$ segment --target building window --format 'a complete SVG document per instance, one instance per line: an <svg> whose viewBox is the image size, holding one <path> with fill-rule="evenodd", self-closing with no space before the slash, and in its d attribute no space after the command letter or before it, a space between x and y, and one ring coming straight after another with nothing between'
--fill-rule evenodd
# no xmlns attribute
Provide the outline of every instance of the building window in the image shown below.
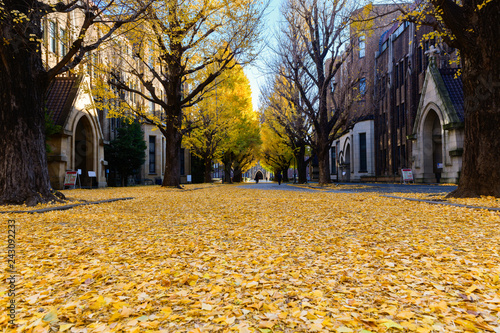
<svg viewBox="0 0 500 333"><path fill-rule="evenodd" d="M182 148L180 150L180 173L181 175L185 175L185 150L186 149Z"/></svg>
<svg viewBox="0 0 500 333"><path fill-rule="evenodd" d="M406 150L405 145L402 145L401 148L401 157L402 163L401 167L407 167L408 165L406 159Z"/></svg>
<svg viewBox="0 0 500 333"><path fill-rule="evenodd" d="M400 85L402 86L404 83L404 75L405 65L404 67L403 62L401 62L399 68L400 66L400 76L399 74L400 80Z"/></svg>
<svg viewBox="0 0 500 333"><path fill-rule="evenodd" d="M155 115L155 103L153 101L149 101L150 114L151 113L153 115ZM151 94L150 93L150 98L153 98Z"/></svg>
<svg viewBox="0 0 500 333"><path fill-rule="evenodd" d="M406 114L405 105L403 102L400 106L401 118L401 126L403 127L405 126Z"/></svg>
<svg viewBox="0 0 500 333"><path fill-rule="evenodd" d="M151 174L155 174L156 172L156 137L154 136L150 136L149 139L149 173Z"/></svg>
<svg viewBox="0 0 500 333"><path fill-rule="evenodd" d="M417 51L417 72L419 73L423 71L423 52L422 47L419 47Z"/></svg>
<svg viewBox="0 0 500 333"><path fill-rule="evenodd" d="M331 174L335 174L337 173L336 168L336 147L331 147Z"/></svg>
<svg viewBox="0 0 500 333"><path fill-rule="evenodd" d="M360 133L359 136L359 142L360 162L360 172L367 172L367 156L366 137L366 133Z"/></svg>
<svg viewBox="0 0 500 333"><path fill-rule="evenodd" d="M395 86L396 88L399 87L399 65L396 65L395 67L394 74L395 82Z"/></svg>
<svg viewBox="0 0 500 333"><path fill-rule="evenodd" d="M55 53L57 52L57 45L56 34L57 32L56 27L56 23L52 21L49 24L49 37L50 41L49 44L50 48L50 52Z"/></svg>
<svg viewBox="0 0 500 333"><path fill-rule="evenodd" d="M364 96L366 93L366 78L361 78L359 82L359 91L361 96Z"/></svg>
<svg viewBox="0 0 500 333"><path fill-rule="evenodd" d="M360 36L359 39L359 58L361 58L365 57L365 36Z"/></svg>
<svg viewBox="0 0 500 333"><path fill-rule="evenodd" d="M396 127L400 127L400 107L399 105L395 107L394 118L394 120Z"/></svg>
<svg viewBox="0 0 500 333"><path fill-rule="evenodd" d="M60 55L62 56L66 55L67 51L66 43L67 41L66 30L61 28L59 31L60 45Z"/></svg>

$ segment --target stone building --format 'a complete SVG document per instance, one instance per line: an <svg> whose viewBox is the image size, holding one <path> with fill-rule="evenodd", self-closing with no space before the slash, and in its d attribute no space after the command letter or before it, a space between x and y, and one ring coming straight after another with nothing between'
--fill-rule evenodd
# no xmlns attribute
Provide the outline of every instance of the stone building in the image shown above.
<svg viewBox="0 0 500 333"><path fill-rule="evenodd" d="M332 89L337 105L340 105L341 111L347 113L348 117L345 131L332 143L330 164L331 172L331 179L341 181L360 181L362 176L375 176L374 125L374 113L375 55L379 48L379 41L381 36L387 28L398 15L395 11L397 5L367 5L353 13L361 20L368 18L374 18L365 22L351 25L350 30L350 42L342 58L342 63L335 77ZM333 109L333 102L330 97L329 104Z"/></svg>
<svg viewBox="0 0 500 333"><path fill-rule="evenodd" d="M47 111L52 124L60 128L59 132L50 136L47 143L50 148L48 154L48 165L52 188L62 189L66 171L80 171L80 183L82 187L102 187L108 185L109 167L104 154L104 146L117 137L117 129L121 126L122 120L109 115L107 108L97 108L92 91L97 79L97 68L103 64L123 69L122 52L131 55L132 47L122 35L112 40L119 47L115 48L109 45L103 50L92 51L78 67L71 71L55 78L50 84L46 98ZM82 18L80 12L74 11L69 13L56 13L49 15L42 23L44 33L42 50L45 66L53 66L66 54L70 41L74 39ZM166 144L164 136L150 124L143 124L144 137L147 147L145 163L132 183L159 183L163 177L165 162L165 148ZM182 148L179 153L181 157L181 183L187 183L191 167L190 152ZM140 96L127 93L124 97L132 105L147 104ZM90 39L94 38L98 35L98 31L92 31L88 34ZM149 105L150 113L158 112L153 105Z"/></svg>
<svg viewBox="0 0 500 333"><path fill-rule="evenodd" d="M47 108L54 124L60 127L60 131L49 139L47 144L50 148L48 155L48 166L52 188L62 189L66 170L80 170L80 185L89 187L96 186L106 186L106 167L107 163L104 159L104 143L102 130L96 110L92 105L93 99L90 93L88 77L80 76L70 76L66 77L57 77L51 82L47 98Z"/></svg>
<svg viewBox="0 0 500 333"><path fill-rule="evenodd" d="M375 19L372 23L352 26L350 44L345 53L341 67L336 76L332 91L350 117L345 129L331 146L331 169L332 179L342 181L401 181L401 168L412 168L417 181L426 182L446 181L457 183L461 168L461 156L463 144L463 94L460 79L454 77L458 69L449 67L456 66L456 51L445 44L432 39L425 40L424 36L433 30L429 27L419 27L409 22L393 22L397 14ZM373 5L368 15L394 10L395 5ZM365 16L368 12L365 7L360 10ZM429 66L429 55L433 60L433 67Z"/></svg>
<svg viewBox="0 0 500 333"><path fill-rule="evenodd" d="M101 124L94 106L94 100L90 88L90 77L83 72L83 65L75 69L57 77L50 83L46 99L47 112L51 123L59 128L58 132L54 134L47 140L48 152L48 167L52 187L62 190L66 171L80 170L80 182L82 186L106 186L106 162L104 158L104 139ZM77 31L75 28L83 21L82 13L78 11L73 11L69 13L54 13L49 15L42 21L43 37L42 56L45 66L49 67L54 65L67 53L70 41L74 39Z"/></svg>
<svg viewBox="0 0 500 333"><path fill-rule="evenodd" d="M430 27L422 27L418 30L415 24L406 22L397 22L380 37L379 50L375 57L375 92L374 107L376 172L377 180L400 180L401 168L412 168L414 155L412 141L418 111L424 89L424 83L429 62L428 55L436 43L434 40L424 40L424 35L432 31ZM435 55L435 68L444 70L449 67L449 63L455 56L455 51L444 44L439 42L439 54ZM429 176L418 178L423 181L431 181ZM428 150L431 146L421 146L419 150ZM426 87L430 89L436 89L431 82ZM420 132L420 140L422 140L424 132ZM429 97L432 91L427 91Z"/></svg>
<svg viewBox="0 0 500 333"><path fill-rule="evenodd" d="M412 168L416 182L436 182L457 183L459 179L462 163L464 128L464 120L463 89L461 80L457 75L457 69L438 69L434 59L431 59L425 75L421 96L410 138L412 142Z"/></svg>

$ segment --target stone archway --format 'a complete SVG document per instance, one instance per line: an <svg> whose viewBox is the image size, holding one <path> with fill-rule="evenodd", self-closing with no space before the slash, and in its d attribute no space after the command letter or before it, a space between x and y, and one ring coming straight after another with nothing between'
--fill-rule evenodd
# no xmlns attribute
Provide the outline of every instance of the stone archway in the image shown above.
<svg viewBox="0 0 500 333"><path fill-rule="evenodd" d="M264 175L261 170L258 170L255 175L254 179L257 178L260 180L264 179Z"/></svg>
<svg viewBox="0 0 500 333"><path fill-rule="evenodd" d="M97 175L97 170L94 169L94 144L95 140L90 121L85 115L79 119L74 132L74 170L81 170L80 180L83 187L92 186L92 181L88 176L88 171L94 171Z"/></svg>
<svg viewBox="0 0 500 333"><path fill-rule="evenodd" d="M424 181L429 182L438 181L437 174L441 173L442 169L438 169L438 165L442 166L443 162L443 142L441 121L435 110L431 109L427 114L423 124L422 133L423 147L422 151L423 155L423 175Z"/></svg>
<svg viewBox="0 0 500 333"><path fill-rule="evenodd" d="M345 181L349 182L350 181L351 167L351 148L350 143L345 144L344 155L344 166L342 172L342 180Z"/></svg>

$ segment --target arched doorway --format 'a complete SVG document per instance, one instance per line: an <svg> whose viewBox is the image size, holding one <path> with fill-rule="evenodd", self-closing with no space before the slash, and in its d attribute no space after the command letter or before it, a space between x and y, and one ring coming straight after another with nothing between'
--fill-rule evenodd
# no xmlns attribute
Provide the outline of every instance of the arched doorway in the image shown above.
<svg viewBox="0 0 500 333"><path fill-rule="evenodd" d="M427 115L423 125L423 131L422 135L423 143L423 150L424 181L432 182L434 181L439 182L440 176L442 170L443 158L442 147L443 149L442 136L442 129L440 119L438 115L434 110L430 110ZM438 168L439 165L442 168Z"/></svg>
<svg viewBox="0 0 500 333"><path fill-rule="evenodd" d="M345 181L349 182L350 180L351 169L350 152L350 144L348 143L345 147L344 152L345 156L344 163L344 167L342 173L342 177L343 181Z"/></svg>
<svg viewBox="0 0 500 333"><path fill-rule="evenodd" d="M87 117L83 116L78 121L74 134L74 155L75 159L74 168L76 170L81 170L80 178L82 186L87 187L92 185L92 180L88 176L88 171L95 171L97 174L97 170L94 170L94 141L93 134L90 122Z"/></svg>
<svg viewBox="0 0 500 333"><path fill-rule="evenodd" d="M254 179L258 179L260 180L264 179L264 177L263 173L259 170L258 170L255 175Z"/></svg>

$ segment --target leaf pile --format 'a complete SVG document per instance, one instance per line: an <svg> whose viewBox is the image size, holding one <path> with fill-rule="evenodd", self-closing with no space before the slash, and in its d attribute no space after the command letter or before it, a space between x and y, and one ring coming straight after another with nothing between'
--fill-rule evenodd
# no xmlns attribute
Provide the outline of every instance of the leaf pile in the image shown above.
<svg viewBox="0 0 500 333"><path fill-rule="evenodd" d="M209 187L197 191L167 190L157 187L145 187L88 191L90 200L132 195L136 199L29 216L25 214L11 214L18 226L16 258L17 275L16 290L16 332L261 332L500 332L500 216L493 212L390 199L369 193L348 194L313 192L262 191L222 185ZM0 286L0 308L7 307L6 283ZM0 312L0 326L5 327L8 319L5 312ZM9 275L3 269L0 277L4 282ZM0 247L6 249L6 236L1 239Z"/></svg>

